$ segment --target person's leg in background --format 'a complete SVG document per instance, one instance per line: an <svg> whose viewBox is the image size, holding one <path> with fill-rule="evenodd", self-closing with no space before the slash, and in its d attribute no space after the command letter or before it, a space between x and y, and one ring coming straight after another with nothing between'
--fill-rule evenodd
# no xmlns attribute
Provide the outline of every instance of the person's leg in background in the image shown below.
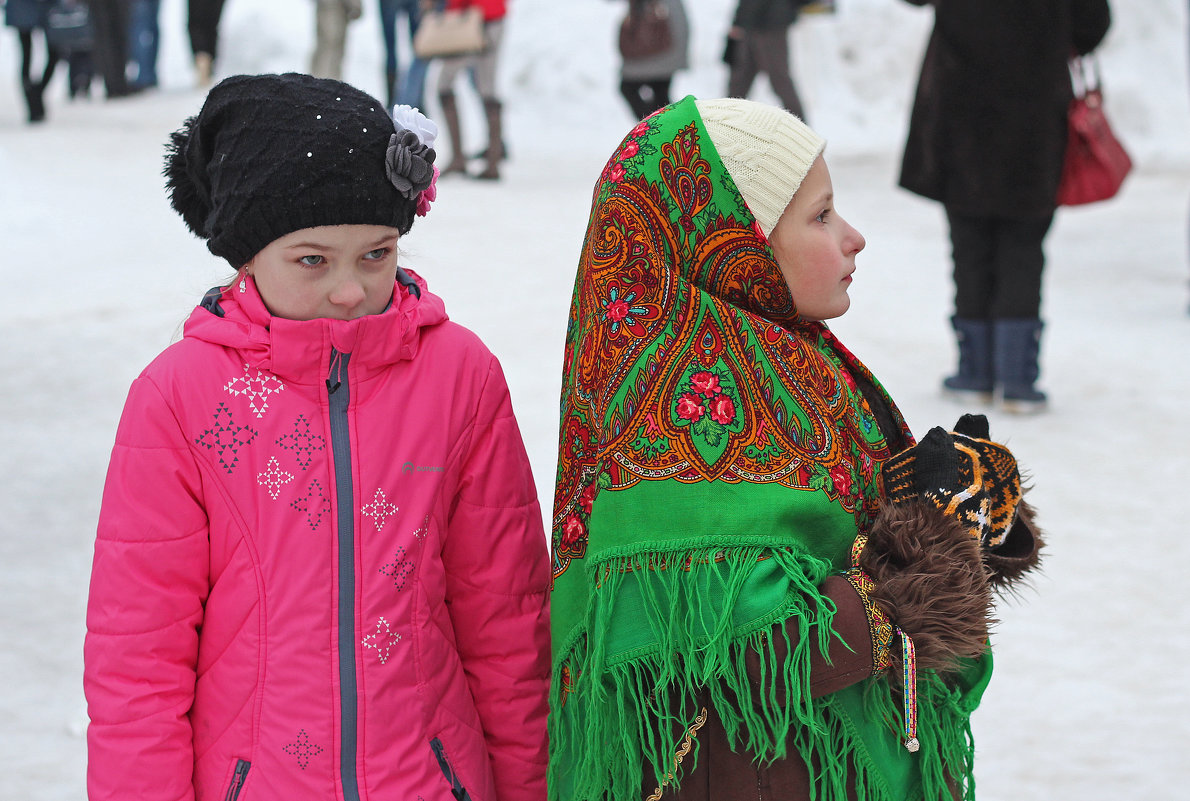
<svg viewBox="0 0 1190 801"><path fill-rule="evenodd" d="M396 102L418 108L423 108L426 77L429 65L428 61L418 58L412 49L412 41L419 27L422 13L419 0L397 0L407 19L410 45L410 62L396 92Z"/></svg>
<svg viewBox="0 0 1190 801"><path fill-rule="evenodd" d="M729 97L746 98L758 73L757 60L753 53L754 44L751 31L739 29L739 36L733 49L732 61L730 68L727 93Z"/></svg>
<svg viewBox="0 0 1190 801"><path fill-rule="evenodd" d="M197 81L200 86L208 86L212 82L215 63L218 57L218 29L225 0L188 0L188 33L194 59Z"/></svg>
<svg viewBox="0 0 1190 801"><path fill-rule="evenodd" d="M951 320L958 351L958 367L956 373L943 379L944 391L961 399L990 400L994 387L991 303L995 279L994 268L996 253L995 222L987 218L964 216L948 206L946 210L952 247L953 275L955 291L955 313Z"/></svg>
<svg viewBox="0 0 1190 801"><path fill-rule="evenodd" d="M804 109L791 75L788 32L789 28L777 30L759 31L750 33L751 40L749 49L752 54L757 69L767 75L772 88L788 111L805 120Z"/></svg>
<svg viewBox="0 0 1190 801"><path fill-rule="evenodd" d="M311 59L310 73L316 77L341 80L349 19L349 9L344 0L316 0L315 13L315 46Z"/></svg>
<svg viewBox="0 0 1190 801"><path fill-rule="evenodd" d="M133 0L130 8L129 51L132 63L136 65L136 76L131 85L140 89L154 87L158 85L157 66L159 47L159 13L161 0Z"/></svg>
<svg viewBox="0 0 1190 801"><path fill-rule="evenodd" d="M32 69L34 42L33 37L34 30L17 30L21 50L20 77L23 94L26 101L28 122L32 124L44 121L46 114L44 99L45 88L53 77L60 56L49 44L48 36L45 40L45 54L46 62L39 80L32 77Z"/></svg>
<svg viewBox="0 0 1190 801"><path fill-rule="evenodd" d="M94 59L96 67L103 79L107 98L120 98L133 92L127 80L128 56L128 34L130 26L130 0L89 0L94 40Z"/></svg>
<svg viewBox="0 0 1190 801"><path fill-rule="evenodd" d="M1045 262L1043 243L1053 221L1053 213L1043 218L1026 220L997 220L994 285L990 303L990 313L993 329L994 367L997 386L1005 411L1021 413L1041 411L1046 405L1046 394L1034 388L1040 373L1039 363L1040 345L1043 322L1040 317L1042 279Z"/></svg>
<svg viewBox="0 0 1190 801"><path fill-rule="evenodd" d="M379 18L385 53L385 72L386 102L390 111L397 101L398 91L398 67L397 22L399 7L406 0L378 0Z"/></svg>
<svg viewBox="0 0 1190 801"><path fill-rule="evenodd" d="M498 20L484 23L485 49L474 58L472 65L475 84L482 100L488 131L488 144L483 156L485 160L485 167L476 177L486 180L499 180L499 164L503 156L502 103L497 94L497 77L503 30L503 22Z"/></svg>
<svg viewBox="0 0 1190 801"><path fill-rule="evenodd" d="M440 59L440 66L437 82L437 92L450 142L451 156L445 167L441 168L441 175L465 172L466 160L464 155L460 119L456 97L454 91L454 85L458 76L467 65L469 57L461 56Z"/></svg>

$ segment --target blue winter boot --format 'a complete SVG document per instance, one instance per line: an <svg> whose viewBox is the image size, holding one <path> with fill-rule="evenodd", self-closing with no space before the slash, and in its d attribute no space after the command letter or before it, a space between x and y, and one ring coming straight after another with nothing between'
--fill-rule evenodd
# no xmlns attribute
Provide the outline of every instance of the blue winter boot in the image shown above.
<svg viewBox="0 0 1190 801"><path fill-rule="evenodd" d="M1043 324L1039 319L1024 318L1020 319L998 319L993 322L994 352L994 366L999 397L1004 411L1017 414L1030 414L1043 411L1047 404L1047 395L1033 387L1039 376L1039 356L1040 338Z"/></svg>
<svg viewBox="0 0 1190 801"><path fill-rule="evenodd" d="M985 402L991 401L994 384L992 349L992 323L987 320L952 317L951 322L956 335L959 358L957 373L943 380L944 393L962 401L979 400Z"/></svg>

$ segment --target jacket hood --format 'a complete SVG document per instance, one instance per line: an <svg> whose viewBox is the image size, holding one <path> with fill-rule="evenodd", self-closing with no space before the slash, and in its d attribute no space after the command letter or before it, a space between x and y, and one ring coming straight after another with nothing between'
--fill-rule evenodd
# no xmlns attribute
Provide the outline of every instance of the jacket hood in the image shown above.
<svg viewBox="0 0 1190 801"><path fill-rule="evenodd" d="M251 276L242 275L230 285L211 289L191 314L184 327L184 336L239 350L252 365L297 383L315 383L325 378L325 366L332 350L352 356L352 368L366 376L398 361L411 360L416 354L423 329L443 323L448 319L442 299L430 292L424 279L411 271L399 270L391 304L384 312L351 320L320 319L297 321L273 316L266 307Z"/></svg>

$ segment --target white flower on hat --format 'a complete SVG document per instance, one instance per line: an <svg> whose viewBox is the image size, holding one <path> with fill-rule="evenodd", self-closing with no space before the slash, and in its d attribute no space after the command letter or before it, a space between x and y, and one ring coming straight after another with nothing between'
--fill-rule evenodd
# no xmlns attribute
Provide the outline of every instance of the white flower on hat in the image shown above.
<svg viewBox="0 0 1190 801"><path fill-rule="evenodd" d="M394 106L392 113L393 119L397 126L414 133L423 145L432 149L438 133L438 126L416 108L411 106L402 104Z"/></svg>

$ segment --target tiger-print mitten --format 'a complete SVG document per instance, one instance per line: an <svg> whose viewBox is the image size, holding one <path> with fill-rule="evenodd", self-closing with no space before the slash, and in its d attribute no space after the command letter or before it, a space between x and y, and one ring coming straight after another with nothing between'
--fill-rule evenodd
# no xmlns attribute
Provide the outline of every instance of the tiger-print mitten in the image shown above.
<svg viewBox="0 0 1190 801"><path fill-rule="evenodd" d="M883 467L884 493L889 504L900 504L919 499L927 500L948 515L954 517L985 550L995 549L1004 543L1015 523L1022 493L1020 475L1016 460L1006 447L990 440L986 416L965 414L956 424L954 431L948 432L940 427L932 428L920 442L889 459Z"/></svg>

